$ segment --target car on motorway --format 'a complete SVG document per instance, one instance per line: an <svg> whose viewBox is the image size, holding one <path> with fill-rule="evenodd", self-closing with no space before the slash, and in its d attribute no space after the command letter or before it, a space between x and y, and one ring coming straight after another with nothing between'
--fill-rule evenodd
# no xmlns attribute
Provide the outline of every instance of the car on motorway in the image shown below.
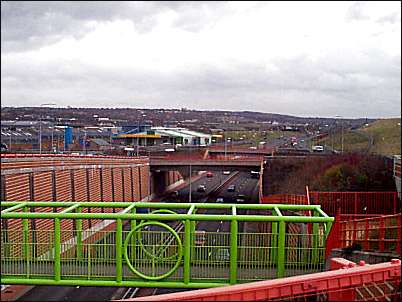
<svg viewBox="0 0 402 302"><path fill-rule="evenodd" d="M260 172L256 171L251 171L250 174L251 174L251 178L256 178L257 180L260 176Z"/></svg>
<svg viewBox="0 0 402 302"><path fill-rule="evenodd" d="M218 249L215 254L215 259L219 261L229 261L230 259L230 254L228 249L226 248L221 248L223 249Z"/></svg>
<svg viewBox="0 0 402 302"><path fill-rule="evenodd" d="M197 192L205 192L206 190L206 186L204 185L199 185L197 189Z"/></svg>
<svg viewBox="0 0 402 302"><path fill-rule="evenodd" d="M206 239L206 231L200 230L202 231L195 231L195 245L201 245L201 246L205 245Z"/></svg>
<svg viewBox="0 0 402 302"><path fill-rule="evenodd" d="M315 152L322 152L324 151L324 147L320 145L314 145L316 146L312 146L312 151Z"/></svg>
<svg viewBox="0 0 402 302"><path fill-rule="evenodd" d="M224 203L224 198L223 197L219 197L216 199L216 203Z"/></svg>
<svg viewBox="0 0 402 302"><path fill-rule="evenodd" d="M240 203L244 203L245 201L245 195L241 194L239 194L238 196L237 194L236 201L236 202Z"/></svg>
<svg viewBox="0 0 402 302"><path fill-rule="evenodd" d="M7 144L3 143L1 143L1 150L0 148L1 152L3 152L8 151L8 147Z"/></svg>
<svg viewBox="0 0 402 302"><path fill-rule="evenodd" d="M228 175L232 172L228 171L223 171L224 176L225 175Z"/></svg>
<svg viewBox="0 0 402 302"><path fill-rule="evenodd" d="M143 214L148 214L150 211L150 209L148 208L137 208L136 213Z"/></svg>
<svg viewBox="0 0 402 302"><path fill-rule="evenodd" d="M227 189L228 192L234 192L235 190L235 185L230 185Z"/></svg>
<svg viewBox="0 0 402 302"><path fill-rule="evenodd" d="M210 178L213 177L213 173L211 172L207 172L206 177Z"/></svg>

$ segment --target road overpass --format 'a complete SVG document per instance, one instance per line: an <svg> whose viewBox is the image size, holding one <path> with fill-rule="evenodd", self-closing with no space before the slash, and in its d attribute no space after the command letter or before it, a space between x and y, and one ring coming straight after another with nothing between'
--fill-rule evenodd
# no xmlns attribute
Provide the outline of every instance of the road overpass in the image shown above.
<svg viewBox="0 0 402 302"><path fill-rule="evenodd" d="M149 163L151 171L171 171L169 170L187 171L190 165L193 172L210 170L213 171L241 171L260 170L261 164L261 160L254 159L228 160L214 160L210 159L202 160L168 159L153 159L151 158Z"/></svg>

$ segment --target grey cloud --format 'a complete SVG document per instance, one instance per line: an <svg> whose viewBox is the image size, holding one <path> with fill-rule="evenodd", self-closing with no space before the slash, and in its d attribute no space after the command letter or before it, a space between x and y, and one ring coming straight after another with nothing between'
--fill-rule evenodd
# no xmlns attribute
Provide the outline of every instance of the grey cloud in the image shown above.
<svg viewBox="0 0 402 302"><path fill-rule="evenodd" d="M376 22L381 23L379 24L384 24L388 23L393 24L400 22L399 23L401 22L401 18L400 13L396 12L394 13L383 16L380 18L378 18Z"/></svg>
<svg viewBox="0 0 402 302"><path fill-rule="evenodd" d="M352 117L383 117L398 116L400 111L401 86L400 57L391 57L375 51L369 51L365 54L357 54L351 57L333 54L318 61L311 61L306 55L272 62L276 68L268 69L259 64L243 64L233 65L230 71L213 67L206 67L168 74L153 72L140 72L130 69L105 69L83 65L73 62L60 62L43 65L24 62L11 62L6 63L7 73L2 71L2 95L3 105L12 105L27 106L49 101L65 106L90 106L144 107L150 108L163 107L176 108L185 106L196 109L217 109L248 110L283 113L308 116L332 116L337 114ZM25 72L28 67L30 72Z"/></svg>
<svg viewBox="0 0 402 302"><path fill-rule="evenodd" d="M185 30L198 31L208 24L216 20L220 15L220 11L225 7L225 2L213 2L209 3L199 2L163 1L159 2L119 1L102 1L98 2L78 1L23 1L13 2L3 1L1 5L1 31L2 51L22 51L40 47L59 41L62 37L72 37L78 39L90 31L90 28L85 26L86 22L90 21L105 22L119 19L133 21L135 30L141 33L149 32L156 25L156 14L173 9L177 14L175 25Z"/></svg>
<svg viewBox="0 0 402 302"><path fill-rule="evenodd" d="M174 23L174 25L185 30L193 32L197 32L209 26L213 26L221 17L224 11L229 12L229 11L225 6L225 2L196 2L195 6L186 2L182 2L187 4L179 7L176 10L178 17Z"/></svg>
<svg viewBox="0 0 402 302"><path fill-rule="evenodd" d="M364 2L357 2L353 4L349 7L349 8L346 15L346 20L350 21L361 20L368 20L369 18L368 16L364 14L364 10L365 4Z"/></svg>
<svg viewBox="0 0 402 302"><path fill-rule="evenodd" d="M71 37L78 38L87 33L90 29L84 26L87 21L96 21L101 22L119 19L130 19L135 21L139 30L143 28L148 28L147 23L152 23L150 16L154 11L153 4L134 2L87 2L63 1L57 2L51 1L47 2L41 1L33 2L29 1L27 2L2 2L1 11L1 26L2 50L9 51L16 51L29 49L43 46L50 43L54 43L64 37Z"/></svg>

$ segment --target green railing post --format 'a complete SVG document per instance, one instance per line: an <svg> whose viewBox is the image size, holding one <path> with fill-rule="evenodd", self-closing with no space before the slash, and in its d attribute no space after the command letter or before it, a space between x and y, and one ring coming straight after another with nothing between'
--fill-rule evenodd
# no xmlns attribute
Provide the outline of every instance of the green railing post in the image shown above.
<svg viewBox="0 0 402 302"><path fill-rule="evenodd" d="M331 220L330 222L326 222L325 225L326 225L325 236L325 242L327 238L328 237L332 227L333 223Z"/></svg>
<svg viewBox="0 0 402 302"><path fill-rule="evenodd" d="M272 247L271 255L272 255L271 259L271 263L275 263L277 262L278 248L278 223L276 222L272 222L271 225L271 249ZM279 213L281 216L280 210L278 213L278 209L273 209L272 212L272 216L277 216Z"/></svg>
<svg viewBox="0 0 402 302"><path fill-rule="evenodd" d="M131 258L132 260L136 259L136 240L137 236L131 236L131 244L130 242L131 248L130 246L131 252ZM137 225L137 221L135 219L131 219L130 222L130 230L134 230ZM131 211L132 214L136 214L136 209L134 206Z"/></svg>
<svg viewBox="0 0 402 302"><path fill-rule="evenodd" d="M278 223L276 222L272 222L272 230L271 241L272 253L272 257L271 261L272 263L276 263L277 261L277 257L278 251L277 246L278 248Z"/></svg>
<svg viewBox="0 0 402 302"><path fill-rule="evenodd" d="M54 273L55 281L60 281L61 279L61 224L60 219L56 218L55 217L54 224L54 254Z"/></svg>
<svg viewBox="0 0 402 302"><path fill-rule="evenodd" d="M190 220L185 220L185 228L184 249L184 255L183 276L183 282L187 285L190 281L190 272L191 252L191 225Z"/></svg>
<svg viewBox="0 0 402 302"><path fill-rule="evenodd" d="M77 242L76 247L77 260L81 260L83 259L82 254L82 231L83 233L82 224L82 219L75 219L76 237ZM79 207L76 210L77 213L81 213L83 208Z"/></svg>
<svg viewBox="0 0 402 302"><path fill-rule="evenodd" d="M318 249L319 245L319 224L317 223L313 223L312 232L312 237L313 235L312 242L312 261L310 261L314 264L317 264L319 261L319 253ZM313 216L315 217L319 216L319 213L316 211L315 210Z"/></svg>
<svg viewBox="0 0 402 302"><path fill-rule="evenodd" d="M277 277L281 279L284 275L285 269L285 238L286 234L285 233L286 229L286 225L284 221L280 221L279 224L279 230L278 247L277 268Z"/></svg>
<svg viewBox="0 0 402 302"><path fill-rule="evenodd" d="M190 221L190 226L191 232L190 230L191 236L191 255L192 260L196 260L195 247L195 239L196 233L195 235L196 227L196 222L194 221Z"/></svg>
<svg viewBox="0 0 402 302"><path fill-rule="evenodd" d="M123 229L122 220L117 218L116 223L116 282L121 284L122 280L122 254L123 234Z"/></svg>
<svg viewBox="0 0 402 302"><path fill-rule="evenodd" d="M87 279L90 280L91 278L91 253L90 248L91 250L91 246L89 243L87 246L87 259L88 263L87 270Z"/></svg>
<svg viewBox="0 0 402 302"><path fill-rule="evenodd" d="M29 236L29 223L28 219L23 219L23 247L24 255L26 262L26 270L27 278L29 278L30 274L30 259ZM26 207L23 208L24 213L26 213L28 212L28 208Z"/></svg>
<svg viewBox="0 0 402 302"><path fill-rule="evenodd" d="M237 259L238 239L238 223L235 219L231 221L230 236L230 284L236 284L237 282Z"/></svg>
<svg viewBox="0 0 402 302"><path fill-rule="evenodd" d="M312 241L312 263L315 264L319 261L318 256L319 255L318 250L319 231L319 227L318 223L313 223L312 236L313 236Z"/></svg>

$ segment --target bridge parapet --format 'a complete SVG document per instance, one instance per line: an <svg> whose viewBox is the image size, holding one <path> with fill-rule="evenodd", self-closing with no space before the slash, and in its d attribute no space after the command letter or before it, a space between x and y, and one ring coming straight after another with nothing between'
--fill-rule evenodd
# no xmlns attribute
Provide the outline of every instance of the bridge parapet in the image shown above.
<svg viewBox="0 0 402 302"><path fill-rule="evenodd" d="M107 286L201 288L206 288L320 271L324 269L325 257L325 243L333 222L317 205L221 204L195 203L61 202L2 202L1 223L1 279L4 284ZM227 231L217 232L197 231L197 224L218 222L227 223L229 227ZM270 226L265 232L242 232L244 222L264 222ZM293 233L294 226L312 224L312 228L302 228L305 232ZM60 229L63 221L70 221L71 229ZM98 227L95 220L103 224L108 221L108 230ZM311 211L313 216L303 216L304 211ZM254 215L248 215L246 211L253 211Z"/></svg>

